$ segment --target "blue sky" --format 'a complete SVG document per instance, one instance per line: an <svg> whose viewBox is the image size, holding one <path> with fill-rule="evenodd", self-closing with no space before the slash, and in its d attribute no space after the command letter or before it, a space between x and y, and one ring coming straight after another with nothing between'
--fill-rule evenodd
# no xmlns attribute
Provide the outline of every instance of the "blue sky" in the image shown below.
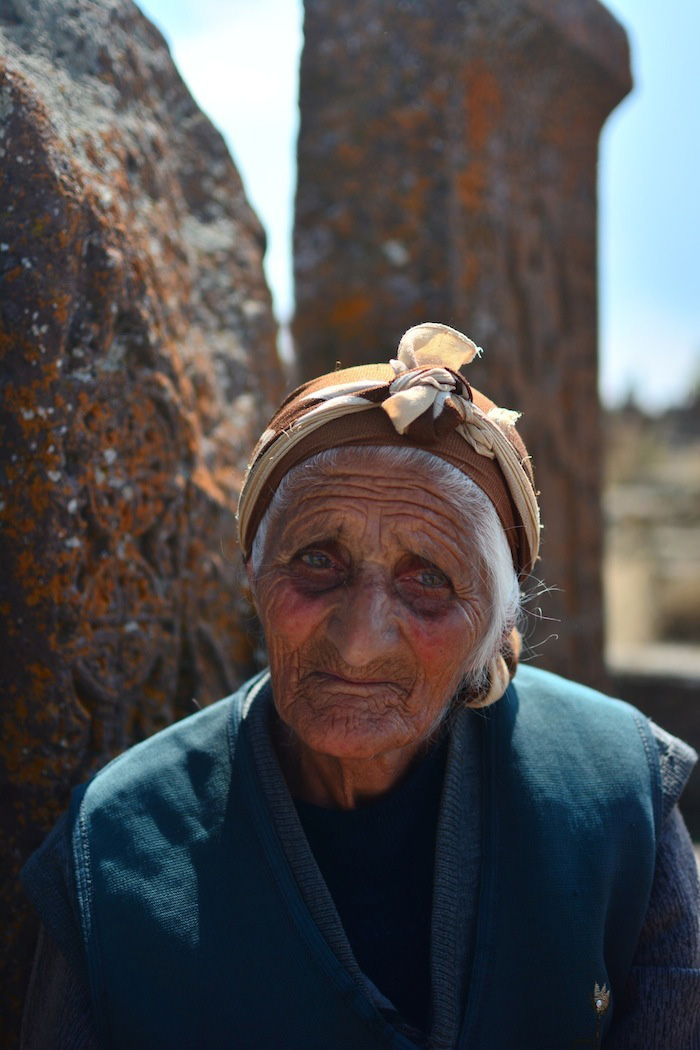
<svg viewBox="0 0 700 1050"><path fill-rule="evenodd" d="M632 47L635 90L609 118L600 141L600 314L601 390L605 401L615 402L632 390L642 404L653 410L684 398L693 379L700 379L700 62L696 59L700 32L700 3L696 0L611 0L606 4L627 29ZM267 230L269 241L266 268L279 317L288 318L293 308L290 248L295 169L294 155L297 126L296 81L302 38L302 0L145 0L140 5L166 35L176 61L195 98L225 135L251 200Z"/></svg>

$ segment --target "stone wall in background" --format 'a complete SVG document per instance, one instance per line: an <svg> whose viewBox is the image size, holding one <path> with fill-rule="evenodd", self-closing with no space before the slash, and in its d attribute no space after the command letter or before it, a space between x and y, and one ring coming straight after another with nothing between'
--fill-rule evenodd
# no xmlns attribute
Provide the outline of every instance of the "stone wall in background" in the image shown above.
<svg viewBox="0 0 700 1050"><path fill-rule="evenodd" d="M163 37L128 0L0 0L0 483L0 586L2 693L0 752L2 782L0 924L3 932L2 1037L12 1046L36 930L16 884L17 870L66 804L70 787L125 746L230 691L251 668L252 658L235 548L233 514L244 462L281 389L270 300L262 270L264 236L221 137L199 110L173 66Z"/></svg>
<svg viewBox="0 0 700 1050"><path fill-rule="evenodd" d="M381 0L306 0L295 239L297 313L294 325L302 376L391 355L403 330L422 320L444 321L466 332L487 349L483 361L469 368L469 378L501 405L524 411L521 429L534 461L544 518L542 579L556 591L541 598L546 619L530 628L532 646L542 664L593 684L602 681L600 426L597 394L596 179L598 136L605 117L630 88L628 45L624 31L597 0L402 0L389 9Z"/></svg>

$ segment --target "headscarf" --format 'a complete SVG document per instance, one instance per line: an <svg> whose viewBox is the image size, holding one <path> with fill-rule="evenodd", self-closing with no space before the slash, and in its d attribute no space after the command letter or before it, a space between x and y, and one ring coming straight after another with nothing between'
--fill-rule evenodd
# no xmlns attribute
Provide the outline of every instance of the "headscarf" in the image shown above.
<svg viewBox="0 0 700 1050"><path fill-rule="evenodd" d="M504 528L517 574L522 578L532 570L539 551L540 519L531 466L526 449L514 426L520 414L500 408L470 385L460 370L481 352L472 340L447 325L429 322L410 328L400 341L397 358L387 363L345 368L312 380L293 391L282 403L259 440L248 465L238 505L239 538L244 560L248 560L256 531L283 477L296 465L322 451L337 447L407 446L423 449L454 465L477 484L491 501Z"/></svg>

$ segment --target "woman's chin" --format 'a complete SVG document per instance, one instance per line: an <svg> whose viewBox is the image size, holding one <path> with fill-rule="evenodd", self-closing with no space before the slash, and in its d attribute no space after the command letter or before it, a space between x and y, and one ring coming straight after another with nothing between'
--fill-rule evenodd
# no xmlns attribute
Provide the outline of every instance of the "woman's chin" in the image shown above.
<svg viewBox="0 0 700 1050"><path fill-rule="evenodd" d="M313 724L297 728L297 735L306 747L319 754L344 760L355 760L370 759L386 752L403 748L411 739L404 726L401 733L391 719L363 718L352 712L336 711L314 720Z"/></svg>

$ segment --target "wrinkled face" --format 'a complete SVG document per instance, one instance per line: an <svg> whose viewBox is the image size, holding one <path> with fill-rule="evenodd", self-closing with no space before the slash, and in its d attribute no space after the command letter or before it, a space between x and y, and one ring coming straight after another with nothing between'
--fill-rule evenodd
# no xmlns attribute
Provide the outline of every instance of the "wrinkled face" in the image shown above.
<svg viewBox="0 0 700 1050"><path fill-rule="evenodd" d="M293 494L291 505L270 522L262 563L253 584L268 646L275 703L280 717L311 750L341 758L368 758L402 748L417 750L445 712L465 672L471 668L470 656L487 625L489 606L468 524L455 506L442 497L427 468L421 466L385 471L376 451L347 450L334 468Z"/></svg>

